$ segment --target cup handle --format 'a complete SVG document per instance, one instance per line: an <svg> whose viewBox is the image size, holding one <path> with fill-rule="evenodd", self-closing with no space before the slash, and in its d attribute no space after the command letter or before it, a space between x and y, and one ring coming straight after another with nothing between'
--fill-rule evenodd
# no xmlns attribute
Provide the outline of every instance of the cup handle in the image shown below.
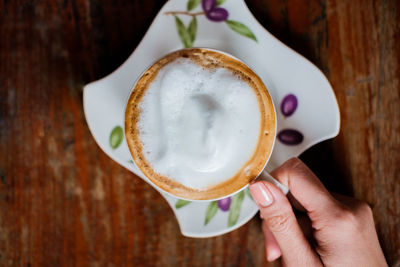
<svg viewBox="0 0 400 267"><path fill-rule="evenodd" d="M277 181L275 178L273 178L269 172L265 170L263 170L259 177L258 176L257 180L264 180L272 183L276 186L286 195L288 194L289 190L290 189L286 186Z"/></svg>

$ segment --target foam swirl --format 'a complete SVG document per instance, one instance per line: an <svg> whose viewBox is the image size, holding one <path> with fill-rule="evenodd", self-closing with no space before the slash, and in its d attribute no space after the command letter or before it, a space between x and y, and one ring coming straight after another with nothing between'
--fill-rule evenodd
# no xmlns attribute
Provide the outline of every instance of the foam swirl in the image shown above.
<svg viewBox="0 0 400 267"><path fill-rule="evenodd" d="M260 129L260 110L255 92L248 83L224 68L206 69L187 58L179 58L162 68L145 93L139 106L142 111L139 118L138 125L140 137L143 147L144 154L154 171L188 187L198 189L203 189L225 181L234 176L252 156L258 142Z"/></svg>

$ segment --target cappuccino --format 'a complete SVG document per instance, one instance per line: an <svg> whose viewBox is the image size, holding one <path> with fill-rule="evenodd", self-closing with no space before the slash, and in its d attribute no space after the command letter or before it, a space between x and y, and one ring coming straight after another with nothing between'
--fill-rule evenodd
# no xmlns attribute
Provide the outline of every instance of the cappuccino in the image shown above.
<svg viewBox="0 0 400 267"><path fill-rule="evenodd" d="M167 192L179 197L189 199L215 199L234 193L259 175L268 159L272 149L275 133L275 114L271 98L260 78L243 63L225 54L205 49L185 49L170 54L155 63L138 80L128 102L125 117L125 131L128 144L135 163L152 182Z"/></svg>

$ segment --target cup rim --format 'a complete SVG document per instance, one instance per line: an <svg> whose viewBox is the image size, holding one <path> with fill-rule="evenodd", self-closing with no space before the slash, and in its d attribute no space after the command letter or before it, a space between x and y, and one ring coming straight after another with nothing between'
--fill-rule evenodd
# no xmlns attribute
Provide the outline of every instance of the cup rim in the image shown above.
<svg viewBox="0 0 400 267"><path fill-rule="evenodd" d="M138 81L148 69L148 68L152 66L162 58L168 55L176 52L181 51L196 49L201 49L215 52L223 54L237 60L242 63L255 73L260 79L264 85L270 97L274 113L274 132L274 136L271 148L268 156L263 167L257 175L253 180L257 179L265 169L270 159L275 146L277 135L277 113L274 101L267 87L265 82L258 74L254 69L250 67L247 63L233 55L227 52L219 50L214 48L204 47L192 47L190 48L184 48L171 51L154 61L146 67L136 79L132 86L125 105L124 120L125 121L126 110L131 96L135 88ZM147 182L148 181L153 187L162 192L174 198L194 202L205 202L216 201L230 197L244 190L248 187L251 182L246 184L242 187L235 191L231 193L217 198L203 199L193 199L177 196L165 190L159 186L155 183L143 173L139 167L138 168L145 177ZM137 165L133 156L129 148L129 153L134 164ZM125 122L122 127L125 134ZM124 134L125 140L128 137Z"/></svg>

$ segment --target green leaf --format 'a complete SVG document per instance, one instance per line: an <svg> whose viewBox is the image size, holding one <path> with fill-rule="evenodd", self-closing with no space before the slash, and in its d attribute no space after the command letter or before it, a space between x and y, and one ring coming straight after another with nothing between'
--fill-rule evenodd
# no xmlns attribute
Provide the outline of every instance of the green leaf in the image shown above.
<svg viewBox="0 0 400 267"><path fill-rule="evenodd" d="M231 227L236 224L239 218L242 204L242 203L244 199L245 193L242 189L242 191L232 197L232 201L229 212L228 219L228 227Z"/></svg>
<svg viewBox="0 0 400 267"><path fill-rule="evenodd" d="M247 37L252 39L257 42L257 39L250 29L245 25L240 22L231 20L227 20L226 23L231 29L239 34Z"/></svg>
<svg viewBox="0 0 400 267"><path fill-rule="evenodd" d="M193 18L190 23L188 27L188 30L190 37L192 45L193 45L194 42L196 37L197 31L197 21L196 17L193 17Z"/></svg>
<svg viewBox="0 0 400 267"><path fill-rule="evenodd" d="M110 134L109 141L111 148L116 149L122 143L123 137L123 131L122 127L118 126L116 126L111 132Z"/></svg>
<svg viewBox="0 0 400 267"><path fill-rule="evenodd" d="M216 2L216 6L220 6L221 5L225 2L227 1L225 0L217 0Z"/></svg>
<svg viewBox="0 0 400 267"><path fill-rule="evenodd" d="M192 43L190 35L188 31L182 21L176 16L175 15L175 20L178 33L183 44L185 48L187 48L192 47Z"/></svg>
<svg viewBox="0 0 400 267"><path fill-rule="evenodd" d="M178 200L175 205L175 208L178 209L179 209L191 203L190 201L186 200L178 199Z"/></svg>
<svg viewBox="0 0 400 267"><path fill-rule="evenodd" d="M218 210L218 206L217 201L212 201L208 206L206 213L205 221L205 225L207 225L210 221L216 214Z"/></svg>
<svg viewBox="0 0 400 267"><path fill-rule="evenodd" d="M250 191L249 187L247 187L246 192L249 198L254 201Z"/></svg>
<svg viewBox="0 0 400 267"><path fill-rule="evenodd" d="M187 3L187 10L190 11L194 9L200 4L201 0L189 0Z"/></svg>

